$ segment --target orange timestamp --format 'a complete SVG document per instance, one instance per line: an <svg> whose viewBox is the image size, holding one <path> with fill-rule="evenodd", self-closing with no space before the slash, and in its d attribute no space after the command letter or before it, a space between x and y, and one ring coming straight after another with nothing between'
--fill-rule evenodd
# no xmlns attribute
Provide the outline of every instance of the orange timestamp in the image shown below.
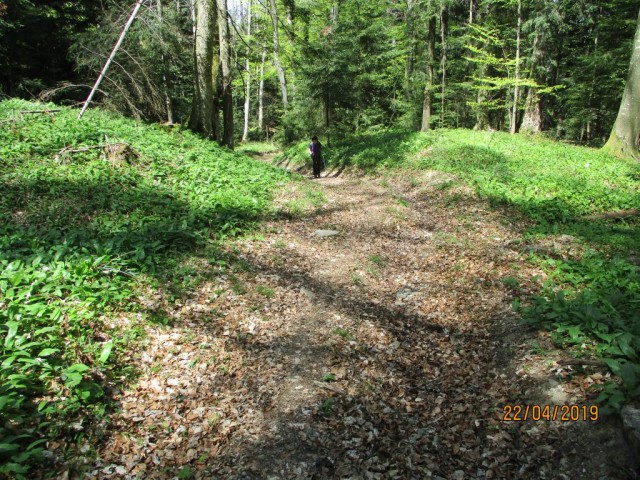
<svg viewBox="0 0 640 480"><path fill-rule="evenodd" d="M599 406L595 405L512 405L508 404L502 407L502 421L509 422L532 421L560 421L564 422L575 421L597 421L600 417Z"/></svg>

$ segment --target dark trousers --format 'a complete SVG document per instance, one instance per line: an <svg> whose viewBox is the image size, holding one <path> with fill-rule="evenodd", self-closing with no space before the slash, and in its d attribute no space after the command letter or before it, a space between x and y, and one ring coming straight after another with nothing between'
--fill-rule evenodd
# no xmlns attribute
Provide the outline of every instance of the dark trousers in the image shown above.
<svg viewBox="0 0 640 480"><path fill-rule="evenodd" d="M321 155L317 154L316 155L312 155L313 165L313 172L314 176L319 176L321 171L322 171L323 164Z"/></svg>

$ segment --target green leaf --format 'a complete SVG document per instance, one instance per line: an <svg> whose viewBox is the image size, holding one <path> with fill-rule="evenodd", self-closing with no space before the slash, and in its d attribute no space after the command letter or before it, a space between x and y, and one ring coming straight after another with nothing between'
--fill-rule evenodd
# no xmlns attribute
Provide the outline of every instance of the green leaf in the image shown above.
<svg viewBox="0 0 640 480"><path fill-rule="evenodd" d="M15 321L10 321L5 324L8 327L8 331L5 340L4 345L5 347L9 347L13 344L13 340L17 333L19 325L19 323Z"/></svg>
<svg viewBox="0 0 640 480"><path fill-rule="evenodd" d="M625 387L627 391L633 390L637 384L637 371L638 367L634 364L630 362L625 362L621 367L620 372L620 376L623 381Z"/></svg>
<svg viewBox="0 0 640 480"><path fill-rule="evenodd" d="M620 361L614 359L608 358L604 360L607 365L612 372L616 375L620 375L619 374L621 368L621 364Z"/></svg>
<svg viewBox="0 0 640 480"><path fill-rule="evenodd" d="M617 340L618 345L621 351L624 355L630 359L635 360L637 356L636 352L632 345L634 337L628 333L623 333Z"/></svg>
<svg viewBox="0 0 640 480"><path fill-rule="evenodd" d="M20 446L18 444L8 443L0 443L0 453L5 453L17 450Z"/></svg>
<svg viewBox="0 0 640 480"><path fill-rule="evenodd" d="M99 360L98 360L100 364L104 364L108 359L110 355L113 348L113 342L110 341L105 344L100 355Z"/></svg>
<svg viewBox="0 0 640 480"><path fill-rule="evenodd" d="M38 357L46 357L54 354L60 351L58 350L60 349L52 348L44 348L38 355Z"/></svg>

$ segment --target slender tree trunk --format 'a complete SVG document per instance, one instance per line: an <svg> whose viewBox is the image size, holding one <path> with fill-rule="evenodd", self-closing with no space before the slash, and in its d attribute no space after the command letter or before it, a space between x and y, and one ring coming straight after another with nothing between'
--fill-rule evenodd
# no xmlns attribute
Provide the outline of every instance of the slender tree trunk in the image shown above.
<svg viewBox="0 0 640 480"><path fill-rule="evenodd" d="M407 0L406 23L406 30L408 45L407 57L405 67L405 97L408 101L413 98L413 84L412 79L414 71L416 41L414 23L414 12L415 0Z"/></svg>
<svg viewBox="0 0 640 480"><path fill-rule="evenodd" d="M477 4L476 6L478 0L470 0L469 3L469 21L468 21L470 25L474 23L474 14L476 10L477 6Z"/></svg>
<svg viewBox="0 0 640 480"><path fill-rule="evenodd" d="M223 118L223 134L221 144L233 148L234 138L233 106L232 83L231 56L231 47L227 6L227 0L217 0L218 10L218 22L219 38L220 56L222 71L222 96Z"/></svg>
<svg viewBox="0 0 640 480"><path fill-rule="evenodd" d="M275 0L269 0L270 4L269 12L271 17L273 28L273 47L274 61L280 86L283 106L286 110L288 106L288 96L285 72L280 59L279 31L278 28L278 14Z"/></svg>
<svg viewBox="0 0 640 480"><path fill-rule="evenodd" d="M440 30L442 51L441 60L441 70L442 74L441 89L441 113L440 124L441 128L444 127L445 113L445 104L446 82L446 73L447 51L447 44L446 40L448 22L446 9L445 8L445 0L441 0L440 18L441 28Z"/></svg>
<svg viewBox="0 0 640 480"><path fill-rule="evenodd" d="M511 117L510 133L515 134L517 130L517 117L518 107L519 91L520 69L520 55L521 41L522 19L522 0L518 0L518 13L517 36L516 58L515 69L515 81L513 101L513 109Z"/></svg>
<svg viewBox="0 0 640 480"><path fill-rule="evenodd" d="M216 139L217 131L215 119L216 113L214 108L215 100L214 75L218 68L215 61L215 55L216 9L215 0L195 0L195 20L194 65L195 69L194 76L194 94L191 115L189 121L189 129L201 133L207 138Z"/></svg>
<svg viewBox="0 0 640 480"><path fill-rule="evenodd" d="M246 75L246 88L245 92L244 115L244 129L243 131L242 142L248 141L250 108L251 80L250 62L249 55L249 51L247 51L247 55L245 63ZM247 16L247 37L249 38L251 34L251 26L252 14L251 10L252 4L252 0L249 0Z"/></svg>
<svg viewBox="0 0 640 480"><path fill-rule="evenodd" d="M174 124L173 104L170 93L171 91L171 83L170 81L168 64L164 52L164 42L163 42L161 58L162 66L163 90L165 101L167 120L168 124ZM163 18L163 9L162 0L156 0L158 15L161 31L164 31ZM163 41L164 39L164 35L162 35Z"/></svg>
<svg viewBox="0 0 640 480"><path fill-rule="evenodd" d="M135 5L132 12L129 17L127 22L120 35L107 60L100 73L100 74L88 96L78 116L78 120L82 118L101 82L104 78L108 69L121 45L139 10L144 0L138 0Z"/></svg>
<svg viewBox="0 0 640 480"><path fill-rule="evenodd" d="M639 159L640 125L640 13L639 13L628 75L617 118L614 125L609 139L604 149L616 155L623 156L632 156Z"/></svg>
<svg viewBox="0 0 640 480"><path fill-rule="evenodd" d="M432 93L434 74L435 47L436 29L436 16L430 16L428 23L426 72L426 79L424 93L422 120L421 132L425 132L431 129L431 115Z"/></svg>
<svg viewBox="0 0 640 480"><path fill-rule="evenodd" d="M261 132L263 128L264 118L264 70L267 52L266 45L263 49L261 62L260 69L260 78L258 96L258 127Z"/></svg>
<svg viewBox="0 0 640 480"><path fill-rule="evenodd" d="M598 77L596 67L594 64L592 71L591 88L589 94L588 105L589 113L586 120L587 124L587 130L588 134L587 138L587 142L590 142L591 122L597 114L597 110L594 106L593 102L594 98L594 94ZM594 42L593 56L598 56L598 32L596 31Z"/></svg>
<svg viewBox="0 0 640 480"><path fill-rule="evenodd" d="M480 131L488 129L490 125L489 115L487 109L484 104L488 101L489 92L484 88L479 88L477 92L476 101L477 105L476 116L476 123L473 130L480 130ZM486 77L488 68L486 63L481 63L478 67L477 74L477 78L482 79ZM478 2L480 0L476 0L476 22L481 24L481 19L482 11L479 7ZM486 44L484 47L487 48Z"/></svg>

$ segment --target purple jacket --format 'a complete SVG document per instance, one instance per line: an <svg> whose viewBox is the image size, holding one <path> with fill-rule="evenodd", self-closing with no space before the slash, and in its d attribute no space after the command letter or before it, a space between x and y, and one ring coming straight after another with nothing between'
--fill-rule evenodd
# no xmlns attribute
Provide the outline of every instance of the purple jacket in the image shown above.
<svg viewBox="0 0 640 480"><path fill-rule="evenodd" d="M310 153L313 157L321 155L322 145L318 142L314 144L313 142L312 142L309 147Z"/></svg>

